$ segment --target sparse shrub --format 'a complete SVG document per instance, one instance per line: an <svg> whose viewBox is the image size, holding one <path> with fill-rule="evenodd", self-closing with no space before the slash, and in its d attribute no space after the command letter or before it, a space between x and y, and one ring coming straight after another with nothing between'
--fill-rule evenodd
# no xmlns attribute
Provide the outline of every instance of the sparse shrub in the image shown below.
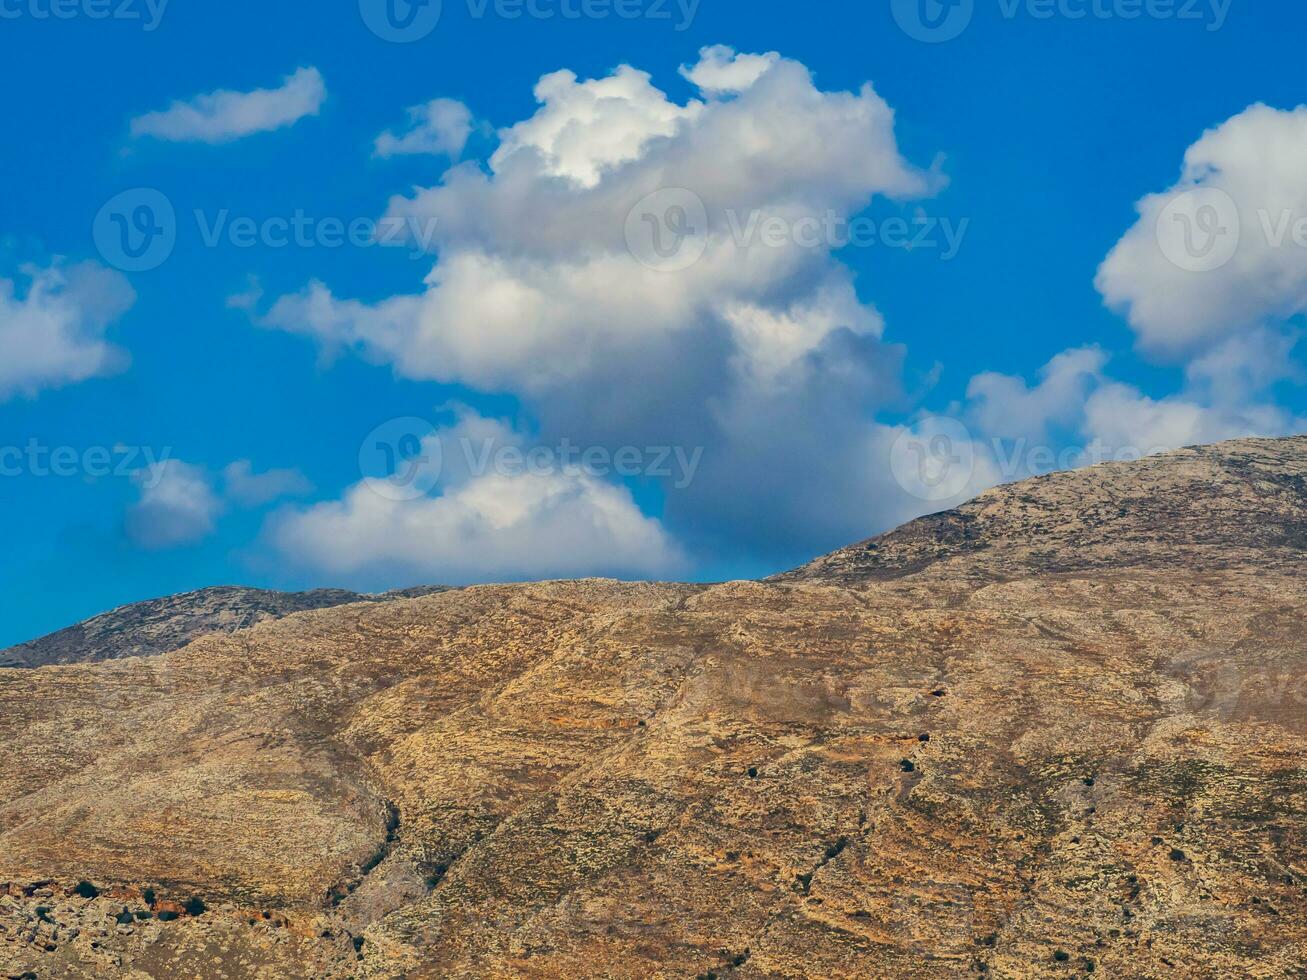
<svg viewBox="0 0 1307 980"><path fill-rule="evenodd" d="M846 848L849 840L845 837L840 837L835 843L827 847L825 854L825 858L828 862L839 856Z"/></svg>

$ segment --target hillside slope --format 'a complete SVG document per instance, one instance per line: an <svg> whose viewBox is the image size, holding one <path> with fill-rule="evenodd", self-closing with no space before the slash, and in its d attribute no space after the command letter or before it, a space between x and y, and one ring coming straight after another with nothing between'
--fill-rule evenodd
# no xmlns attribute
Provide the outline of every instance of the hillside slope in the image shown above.
<svg viewBox="0 0 1307 980"><path fill-rule="evenodd" d="M303 612L152 657L0 675L0 965L12 975L99 977L854 977L1297 977L1307 954L1307 585L1303 531L1307 439L1238 442L997 489L954 514L924 520L770 582L708 586L591 581L491 587Z"/></svg>
<svg viewBox="0 0 1307 980"><path fill-rule="evenodd" d="M239 587L217 587L126 605L39 639L0 651L0 667L36 667L154 655L175 651L200 636L214 632L228 633L299 612L365 601L383 601L402 596L428 594L441 589L431 588L378 596L362 595L342 590L318 590L300 593L287 593Z"/></svg>

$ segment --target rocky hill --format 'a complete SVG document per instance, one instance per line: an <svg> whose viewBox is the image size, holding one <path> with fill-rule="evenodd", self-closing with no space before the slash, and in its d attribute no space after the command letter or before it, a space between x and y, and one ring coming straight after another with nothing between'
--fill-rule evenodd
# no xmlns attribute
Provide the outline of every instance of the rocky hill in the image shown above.
<svg viewBox="0 0 1307 980"><path fill-rule="evenodd" d="M1307 547L1307 439L1239 442L1017 484L771 581L706 586L595 581L490 587L301 612L233 633L210 633L169 654L0 675L0 975L95 977L617 977L622 978L1301 977L1307 954Z"/></svg>
<svg viewBox="0 0 1307 980"><path fill-rule="evenodd" d="M45 637L0 651L0 668L33 667L99 661L160 654L179 649L201 635L218 632L229 633L299 612L359 602L385 601L393 598L429 594L441 590L435 587L381 595L363 595L342 590L318 590L296 594L238 587L217 587L131 604L95 617Z"/></svg>

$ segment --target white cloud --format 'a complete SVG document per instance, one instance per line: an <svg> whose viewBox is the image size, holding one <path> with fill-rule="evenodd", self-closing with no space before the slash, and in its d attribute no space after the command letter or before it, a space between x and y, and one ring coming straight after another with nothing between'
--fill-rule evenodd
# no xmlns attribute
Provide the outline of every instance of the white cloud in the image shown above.
<svg viewBox="0 0 1307 980"><path fill-rule="evenodd" d="M509 170L513 156L529 155L544 175L562 177L590 189L599 183L605 171L640 157L651 139L674 136L683 122L698 116L703 104L694 101L683 107L674 104L652 85L648 74L623 65L608 77L580 82L572 71L563 70L542 77L533 91L542 108L533 116L499 132L500 144L490 163L497 172Z"/></svg>
<svg viewBox="0 0 1307 980"><path fill-rule="evenodd" d="M703 48L700 52L700 60L695 66L681 66L681 74L708 95L714 96L741 92L749 88L768 70L781 59L777 52L770 52L762 55L738 54L728 46L718 45Z"/></svg>
<svg viewBox="0 0 1307 980"><path fill-rule="evenodd" d="M1113 380L1105 374L1106 356L1096 348L1073 349L1059 354L1040 370L1041 383L1031 388L1021 378L991 373L974 377L968 389L967 418L980 433L992 439L1021 442L1025 448L1050 445L1050 426L1065 427L1061 439L1079 435L1081 443L1107 458L1124 458L1199 444L1252 436L1275 437L1307 429L1307 419L1298 418L1274 404L1268 388L1294 371L1289 356L1297 337L1268 331L1257 331L1230 339L1188 365L1182 390L1160 399L1145 394L1134 386ZM1004 474L1007 480L1029 475L1023 471Z"/></svg>
<svg viewBox="0 0 1307 980"><path fill-rule="evenodd" d="M473 128L472 114L464 104L455 100L440 98L408 110L409 126L400 136L388 131L380 135L375 142L375 152L378 157L387 158L397 155L427 154L447 156L456 160L461 156Z"/></svg>
<svg viewBox="0 0 1307 980"><path fill-rule="evenodd" d="M1307 106L1284 112L1259 103L1206 133L1186 151L1180 181L1164 193L1149 195L1138 203L1139 219L1113 248L1098 272L1097 285L1109 306L1125 313L1145 352L1180 358L1192 356L1224 338L1260 325L1277 325L1307 311Z"/></svg>
<svg viewBox="0 0 1307 980"><path fill-rule="evenodd" d="M1229 405L1241 403L1256 397L1278 382L1287 380L1302 384L1305 375L1294 359L1294 352L1302 333L1298 330L1256 329L1233 336L1211 348L1187 365L1186 374L1190 387L1210 402Z"/></svg>
<svg viewBox="0 0 1307 980"><path fill-rule="evenodd" d="M858 536L894 507L884 462L868 455L886 433L871 420L876 409L898 394L899 350L882 344L883 319L855 290L852 275L833 255L837 243L741 243L731 224L760 216L794 220L855 215L878 196L904 201L933 194L943 183L938 175L915 167L898 153L892 110L868 84L856 92L823 92L803 64L770 55L749 56L714 47L687 73L705 97L675 104L642 72L624 65L605 78L583 81L567 70L545 76L535 90L541 106L533 116L503 129L487 170L470 162L451 168L437 185L391 201L388 217L435 229L438 259L420 291L369 304L339 297L317 281L275 302L260 323L312 336L326 348L351 347L409 379L453 382L521 395L546 436L606 445L632 441L705 448L703 471L693 487L667 500L668 519L687 527L762 541L793 555ZM685 188L702 200L707 217L702 257L674 274L636 261L628 244L628 218L637 202L664 188ZM746 514L737 501L762 481L773 487L771 510ZM789 522L782 533L755 534L759 522L782 511ZM811 508L819 477L827 507Z"/></svg>
<svg viewBox="0 0 1307 980"><path fill-rule="evenodd" d="M255 472L250 461L240 460L230 464L222 471L226 496L238 504L249 507L258 507L284 497L305 495L313 491L313 486L302 473L293 469L275 469L260 473Z"/></svg>
<svg viewBox="0 0 1307 980"><path fill-rule="evenodd" d="M134 137L149 136L168 141L218 143L228 142L255 133L271 131L292 125L304 117L318 115L327 94L323 78L316 68L301 68L285 79L280 87L243 92L220 90L198 96L188 101L176 101L165 110L148 113L132 120L131 130Z"/></svg>
<svg viewBox="0 0 1307 980"><path fill-rule="evenodd" d="M1086 435L1117 451L1129 448L1148 453L1248 436L1283 436L1300 430L1304 420L1295 420L1282 410L1269 404L1233 405L1205 405L1184 395L1160 399L1151 398L1132 386L1113 382L1096 391L1086 403L1084 429Z"/></svg>
<svg viewBox="0 0 1307 980"><path fill-rule="evenodd" d="M341 500L283 512L269 524L268 539L289 561L341 578L373 577L390 582L425 580L455 583L601 575L662 576L684 569L684 556L656 520L642 514L628 490L604 481L578 467L477 469L457 450L461 440L489 440L497 447L521 445L521 438L503 424L466 413L454 427L431 436L424 455L445 458L440 494L402 500L381 481L366 479L348 489ZM430 446L437 439L444 450Z"/></svg>
<svg viewBox="0 0 1307 980"><path fill-rule="evenodd" d="M128 510L126 522L127 532L132 541L140 547L151 550L162 550L197 543L213 533L216 519L224 510L223 503L214 490L206 472L200 467L174 459L153 465L135 474L134 479L140 491L140 499Z"/></svg>
<svg viewBox="0 0 1307 980"><path fill-rule="evenodd" d="M14 280L0 278L0 403L16 396L35 396L38 392L112 373L127 365L127 355L104 339L107 329L135 303L135 293L123 275L90 261L77 265L40 268L28 265L21 270L28 283L24 292Z"/></svg>
<svg viewBox="0 0 1307 980"><path fill-rule="evenodd" d="M1101 376L1107 357L1099 348L1089 347L1066 351L1056 356L1040 370L1040 383L1031 389L1022 378L990 372L974 376L967 389L967 396L971 401L969 417L981 431L1007 438L1046 439L1050 425L1064 425L1075 422L1083 415L1085 400L1094 384Z"/></svg>

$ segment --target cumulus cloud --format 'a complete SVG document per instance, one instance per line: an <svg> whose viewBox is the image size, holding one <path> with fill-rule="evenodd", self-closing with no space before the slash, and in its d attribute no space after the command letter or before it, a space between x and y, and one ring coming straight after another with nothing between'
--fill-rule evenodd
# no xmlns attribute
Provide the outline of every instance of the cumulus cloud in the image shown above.
<svg viewBox="0 0 1307 980"><path fill-rule="evenodd" d="M105 339L106 330L135 304L135 293L123 275L91 261L71 266L55 265L44 268L28 265L22 267L25 289L15 280L0 278L0 397L0 402L19 396L34 396L40 392L121 370L128 360L125 353Z"/></svg>
<svg viewBox="0 0 1307 980"><path fill-rule="evenodd" d="M699 62L692 66L682 66L680 70L682 75L707 95L713 96L737 93L749 88L781 58L777 52L770 52L762 55L738 54L728 46L718 45L702 49Z"/></svg>
<svg viewBox="0 0 1307 980"><path fill-rule="evenodd" d="M652 85L649 74L623 65L608 77L580 82L572 71L563 70L542 77L533 92L542 107L533 117L499 131L500 145L490 161L497 174L510 170L513 158L530 157L526 166L536 168L544 176L560 176L584 188L594 188L606 170L640 158L651 139L675 136L682 122L696 118L704 107L697 101L678 107Z"/></svg>
<svg viewBox="0 0 1307 980"><path fill-rule="evenodd" d="M884 319L858 293L851 273L834 255L838 242L785 240L765 244L738 234L763 218L784 224L858 214L877 196L901 203L931 195L943 185L939 174L910 164L897 149L893 111L868 83L856 92L823 92L803 65L773 54L742 55L717 46L684 71L701 96L678 104L630 65L589 81L563 70L543 77L534 90L540 106L532 116L503 128L487 168L470 162L450 168L437 184L391 200L387 217L434 230L438 257L420 290L368 304L338 294L319 281L277 300L258 318L262 325L309 335L326 349L350 348L406 378L459 383L519 395L546 437L606 445L629 441L704 448L704 467L693 486L668 497L665 520L684 530L764 543L794 558L863 534L897 506L876 411L899 397L900 349L883 341ZM669 242L695 252L670 270L648 248ZM738 503L764 486L774 498L752 509ZM701 208L702 228L683 227ZM810 506L816 491L829 505Z"/></svg>
<svg viewBox="0 0 1307 980"><path fill-rule="evenodd" d="M1074 423L1083 415L1085 401L1095 382L1100 379L1107 357L1096 346L1064 351L1039 370L1039 384L1031 387L1022 378L990 372L974 376L967 389L971 419L983 432L1000 434L1004 438L1022 438L1038 440L1047 438L1050 426Z"/></svg>
<svg viewBox="0 0 1307 980"><path fill-rule="evenodd" d="M1085 355L1067 351L1045 369L1049 374L1037 389L1027 390L1019 379L987 375L972 380L972 416L991 430L1027 436L1049 421L1075 423L1082 438L1111 448L1147 452L1247 436L1279 436L1303 430L1307 422L1276 403L1274 388L1279 382L1304 380L1293 355L1302 330L1296 321L1307 311L1307 106L1285 111L1258 104L1207 131L1185 152L1180 179L1166 191L1146 196L1135 206L1139 216L1099 267L1096 284L1107 305L1125 315L1145 355L1184 366L1184 383L1178 390L1161 398L1106 376L1101 362L1069 375L1067 358Z"/></svg>
<svg viewBox="0 0 1307 980"><path fill-rule="evenodd" d="M1276 405L1270 389L1277 382L1295 374L1289 355L1297 339L1294 335L1258 329L1246 335L1232 337L1187 365L1182 389L1162 398L1151 397L1135 386L1112 379L1106 371L1107 357L1096 348L1074 349L1059 354L1040 370L1040 382L1032 387L1019 377L989 373L971 379L966 416L978 433L995 440L1021 441L1026 448L1059 442L1049 431L1060 426L1059 436L1095 449L1087 458L1125 458L1193 445L1251 436L1276 437L1307 429L1307 421ZM1004 474L1007 480L1029 475L1025 469Z"/></svg>
<svg viewBox="0 0 1307 980"><path fill-rule="evenodd" d="M1185 394L1161 399L1149 397L1133 386L1111 382L1097 390L1086 403L1084 429L1087 436L1117 450L1132 448L1144 454L1193 445L1251 436L1283 436L1300 430L1305 420L1296 420L1280 408L1269 404L1205 404Z"/></svg>
<svg viewBox="0 0 1307 980"><path fill-rule="evenodd" d="M656 520L641 513L628 489L603 480L580 466L479 465L458 447L482 441L496 449L523 444L520 436L504 424L466 412L454 426L429 436L421 456L445 461L438 490L412 499L379 478L368 478L347 489L341 499L283 512L270 523L268 539L284 557L297 564L349 580L376 579L382 581L427 580L457 583L595 575L656 577L684 570L684 555Z"/></svg>
<svg viewBox="0 0 1307 980"><path fill-rule="evenodd" d="M302 496L312 492L313 486L302 473L293 469L273 469L261 473L255 472L249 460L239 460L228 465L223 471L223 480L226 496L238 504L247 507L258 507L285 497Z"/></svg>
<svg viewBox="0 0 1307 980"><path fill-rule="evenodd" d="M399 135L389 131L383 133L375 140L375 152L378 157L387 158L398 155L441 155L456 159L461 156L472 131L473 123L471 111L462 103L452 99L440 98L408 110L408 128Z"/></svg>
<svg viewBox="0 0 1307 980"><path fill-rule="evenodd" d="M292 125L305 117L318 115L327 94L324 79L316 68L305 67L286 77L280 87L243 92L220 90L197 96L187 101L176 101L165 110L148 113L132 120L131 131L134 137L148 136L167 141L217 143L229 142L255 133L271 131Z"/></svg>
<svg viewBox="0 0 1307 980"><path fill-rule="evenodd" d="M141 492L138 501L128 510L126 524L128 536L137 545L148 550L161 550L195 544L214 533L216 520L225 508L204 468L173 459L152 465L134 475L134 481Z"/></svg>
<svg viewBox="0 0 1307 980"><path fill-rule="evenodd" d="M176 459L165 459L135 472L132 477L140 495L128 509L125 522L128 538L136 545L147 550L163 550L195 544L213 535L217 529L217 521L233 507L247 509L260 508L285 497L302 496L312 492L312 484L297 470L280 468L257 473L248 460L238 460L224 467L219 481L203 466Z"/></svg>
<svg viewBox="0 0 1307 980"><path fill-rule="evenodd" d="M1096 284L1109 306L1126 314L1145 352L1173 358L1189 358L1227 337L1260 326L1280 325L1307 311L1307 106L1284 112L1259 103L1207 132L1185 152L1180 181L1164 192L1144 197L1137 205L1139 219L1118 242L1099 269Z"/></svg>

